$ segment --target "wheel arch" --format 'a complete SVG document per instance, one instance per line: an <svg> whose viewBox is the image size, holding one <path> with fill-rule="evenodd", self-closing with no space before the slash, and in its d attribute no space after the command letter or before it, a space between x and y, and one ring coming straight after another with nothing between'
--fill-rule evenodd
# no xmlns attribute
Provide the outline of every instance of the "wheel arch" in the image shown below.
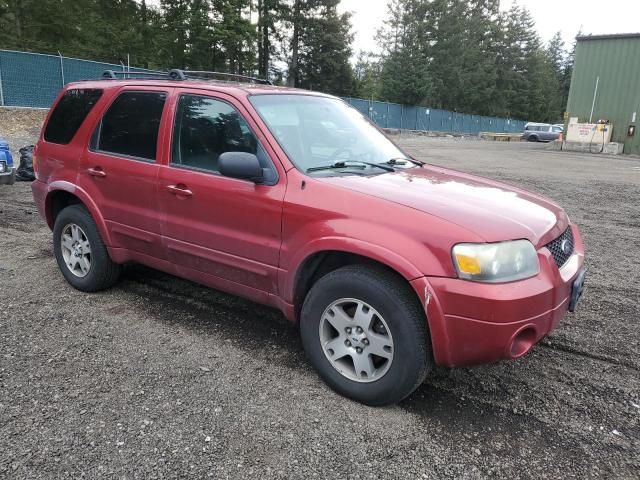
<svg viewBox="0 0 640 480"><path fill-rule="evenodd" d="M105 221L97 206L83 190L76 186L67 182L54 182L50 186L45 199L45 211L46 221L49 227L53 229L57 215L65 208L71 205L78 204L85 207L95 221L101 236L108 247L111 243Z"/></svg>
<svg viewBox="0 0 640 480"><path fill-rule="evenodd" d="M299 321L303 303L309 291L318 280L327 274L344 266L357 264L378 266L396 275L404 280L409 288L414 291L410 283L414 279L422 276L421 272L413 265L405 259L392 252L381 249L372 249L366 252L361 251L357 252L352 249L334 247L334 248L321 249L310 252L298 263L294 274L290 276L287 296L293 302L294 321Z"/></svg>

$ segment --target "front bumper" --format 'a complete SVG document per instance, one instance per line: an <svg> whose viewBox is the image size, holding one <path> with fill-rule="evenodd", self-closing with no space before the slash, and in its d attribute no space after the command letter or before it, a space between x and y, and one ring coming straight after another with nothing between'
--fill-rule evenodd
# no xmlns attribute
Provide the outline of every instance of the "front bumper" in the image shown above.
<svg viewBox="0 0 640 480"><path fill-rule="evenodd" d="M15 171L11 165L7 165L7 164L4 160L0 162L0 185L11 184L15 181Z"/></svg>
<svg viewBox="0 0 640 480"><path fill-rule="evenodd" d="M14 170L10 167L5 171L0 173L0 184L13 184L15 180L15 174Z"/></svg>
<svg viewBox="0 0 640 480"><path fill-rule="evenodd" d="M578 229L572 225L575 247L574 254L562 268L558 268L546 247L539 250L540 272L537 276L523 281L501 284L486 284L451 278L425 277L412 281L413 288L422 296L429 324L435 361L439 365L451 367L467 366L520 357L555 328L568 311L571 303L574 283L579 276L583 275L584 249Z"/></svg>

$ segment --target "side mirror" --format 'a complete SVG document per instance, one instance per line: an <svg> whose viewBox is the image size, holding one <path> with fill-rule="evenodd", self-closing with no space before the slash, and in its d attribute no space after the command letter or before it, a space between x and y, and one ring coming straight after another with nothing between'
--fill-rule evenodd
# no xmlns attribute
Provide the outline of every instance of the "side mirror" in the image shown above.
<svg viewBox="0 0 640 480"><path fill-rule="evenodd" d="M264 173L262 168L256 155L244 152L226 152L221 154L218 160L219 171L221 175L228 177L251 181L255 183L261 183L264 179Z"/></svg>

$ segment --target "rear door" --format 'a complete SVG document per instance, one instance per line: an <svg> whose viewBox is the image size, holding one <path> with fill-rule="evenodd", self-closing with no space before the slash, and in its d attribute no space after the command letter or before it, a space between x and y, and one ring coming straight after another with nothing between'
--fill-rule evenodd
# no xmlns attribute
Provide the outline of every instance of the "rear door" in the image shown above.
<svg viewBox="0 0 640 480"><path fill-rule="evenodd" d="M545 141L548 141L553 140L552 126L548 125L550 126L543 126L541 129L541 136L540 138Z"/></svg>
<svg viewBox="0 0 640 480"><path fill-rule="evenodd" d="M243 105L234 98L224 94L205 91L178 90L174 103L172 146L165 165L160 168L158 202L165 215L163 226L164 240L168 250L168 257L182 275L236 293L258 299L263 293L277 293L277 271L281 241L281 221L283 200L286 186L286 176L281 166L271 160L276 158L265 139ZM268 181L259 185L252 182L224 177L218 172L218 157L228 151L241 151L256 154L260 161Z"/></svg>
<svg viewBox="0 0 640 480"><path fill-rule="evenodd" d="M95 126L88 150L83 158L79 174L79 183L89 194L99 206L111 235L114 248L124 248L159 258L165 257L161 239L160 215L157 204L157 186L159 167L157 160L162 154L161 132L165 121L165 106L171 90L154 87L134 86L123 88L114 95L113 100Z"/></svg>

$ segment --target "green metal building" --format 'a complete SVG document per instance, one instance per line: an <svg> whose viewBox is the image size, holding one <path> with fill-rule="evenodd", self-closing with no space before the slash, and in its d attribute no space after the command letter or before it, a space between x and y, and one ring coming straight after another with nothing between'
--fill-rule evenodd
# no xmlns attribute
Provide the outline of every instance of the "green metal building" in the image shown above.
<svg viewBox="0 0 640 480"><path fill-rule="evenodd" d="M599 119L609 119L613 125L612 142L624 143L624 153L640 154L640 134L635 127L640 121L640 34L629 34L593 36L583 36L577 38L576 56L567 109L568 118L578 117L580 123L595 123Z"/></svg>

